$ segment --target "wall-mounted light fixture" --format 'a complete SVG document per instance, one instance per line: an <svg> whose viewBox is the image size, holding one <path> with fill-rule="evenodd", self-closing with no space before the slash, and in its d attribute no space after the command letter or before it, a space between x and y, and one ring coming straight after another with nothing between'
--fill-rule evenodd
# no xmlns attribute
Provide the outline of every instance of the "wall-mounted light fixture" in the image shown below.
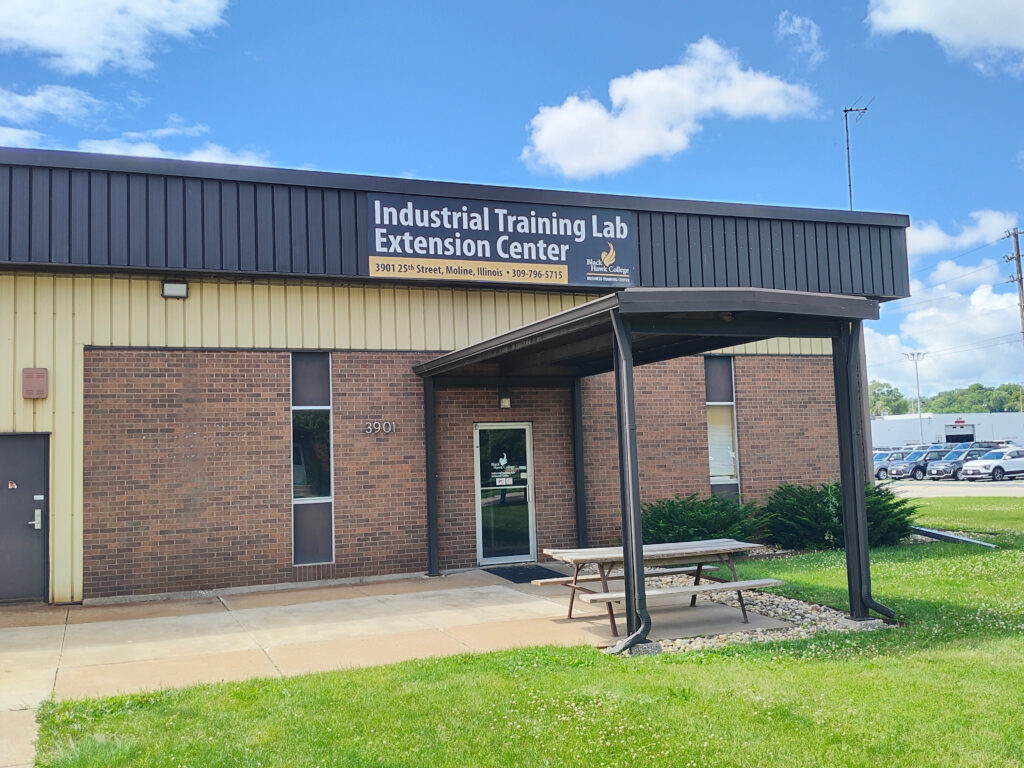
<svg viewBox="0 0 1024 768"><path fill-rule="evenodd" d="M504 409L511 409L511 399L509 390L506 388L500 388L498 393L499 403L499 408Z"/></svg>
<svg viewBox="0 0 1024 768"><path fill-rule="evenodd" d="M189 290L188 282L167 281L162 282L162 298L184 299L188 298Z"/></svg>

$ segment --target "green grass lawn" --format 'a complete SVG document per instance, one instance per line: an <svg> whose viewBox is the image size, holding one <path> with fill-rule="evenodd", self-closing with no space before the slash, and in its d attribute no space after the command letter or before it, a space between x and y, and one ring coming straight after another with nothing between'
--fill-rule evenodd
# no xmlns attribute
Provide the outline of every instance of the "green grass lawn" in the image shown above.
<svg viewBox="0 0 1024 768"><path fill-rule="evenodd" d="M882 549L872 552L874 596L896 609L906 625L864 634L820 634L808 640L731 647L723 650L633 658L608 657L589 648L545 648L466 656L278 680L203 686L152 694L47 704L41 709L38 764L45 766L655 766L1024 766L1024 524L1024 500L1002 500L991 516L976 512L977 526L954 525L959 507L931 499L921 505L931 525L998 532L999 551L938 542ZM842 552L743 563L741 577L771 575L786 579L785 593L845 608L845 576Z"/></svg>
<svg viewBox="0 0 1024 768"><path fill-rule="evenodd" d="M945 498L923 499L916 500L921 512L917 524L927 527L976 532L995 532L1009 530L1024 531L1024 504L1021 499L1004 497L947 497Z"/></svg>

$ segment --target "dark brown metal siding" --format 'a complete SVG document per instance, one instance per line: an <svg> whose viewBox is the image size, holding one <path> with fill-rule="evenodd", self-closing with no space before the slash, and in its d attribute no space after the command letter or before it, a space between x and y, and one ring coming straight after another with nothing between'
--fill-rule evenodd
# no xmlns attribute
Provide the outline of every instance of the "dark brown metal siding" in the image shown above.
<svg viewBox="0 0 1024 768"><path fill-rule="evenodd" d="M368 276L368 261L365 242L366 195L364 191L263 181L200 178L140 172L0 164L0 262L259 274ZM886 297L907 296L909 289L905 228L876 223L848 223L846 212L832 212L839 221L828 221L823 212L807 211L808 220L746 216L751 207L701 204L708 214L638 210L638 285L654 287L759 287ZM581 204L568 192L565 204ZM717 215L717 209L739 215Z"/></svg>
<svg viewBox="0 0 1024 768"><path fill-rule="evenodd" d="M320 275L356 275L355 232L344 233L345 222L354 231L354 194L308 187L96 171L0 166L0 261L160 269ZM343 243L352 252L343 258Z"/></svg>
<svg viewBox="0 0 1024 768"><path fill-rule="evenodd" d="M907 295L909 290L905 230L897 227L869 225L640 212L638 219L640 285L655 287L754 287L886 297Z"/></svg>

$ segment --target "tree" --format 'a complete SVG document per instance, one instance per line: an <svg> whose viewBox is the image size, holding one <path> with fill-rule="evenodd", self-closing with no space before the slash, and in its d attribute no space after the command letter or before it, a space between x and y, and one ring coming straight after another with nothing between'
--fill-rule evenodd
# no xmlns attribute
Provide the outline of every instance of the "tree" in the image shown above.
<svg viewBox="0 0 1024 768"><path fill-rule="evenodd" d="M878 381L871 381L869 385L869 394L870 414L875 415L892 415L909 413L911 409L910 404L898 388L888 382Z"/></svg>
<svg viewBox="0 0 1024 768"><path fill-rule="evenodd" d="M1015 383L1007 383L994 388L985 386L975 382L967 387L943 391L924 401L923 408L935 413L988 413L1017 411L1021 409L1022 394L1020 385Z"/></svg>

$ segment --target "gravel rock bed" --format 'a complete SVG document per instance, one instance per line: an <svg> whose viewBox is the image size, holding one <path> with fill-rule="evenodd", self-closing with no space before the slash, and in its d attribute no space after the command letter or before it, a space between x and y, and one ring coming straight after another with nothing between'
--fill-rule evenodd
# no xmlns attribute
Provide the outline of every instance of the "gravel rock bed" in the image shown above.
<svg viewBox="0 0 1024 768"><path fill-rule="evenodd" d="M735 644L809 638L822 631L871 631L891 626L879 619L856 621L849 619L846 614L832 608L756 590L744 591L744 602L748 611L794 624L796 626L780 629L753 629L725 634L659 640L663 652L682 652L717 648ZM684 575L652 577L645 580L649 589L693 584L693 577ZM739 609L739 602L734 592L704 594L699 599L713 601ZM597 573L596 566L589 564L580 573ZM620 570L610 578L621 578ZM773 552L766 555L770 558L780 556Z"/></svg>
<svg viewBox="0 0 1024 768"><path fill-rule="evenodd" d="M866 621L853 621L843 613L835 609L757 590L744 592L744 602L748 611L794 624L792 627L780 629L759 629L714 635L661 640L662 649L667 652L680 652L718 648L733 644L809 638L822 631L863 631L880 629L889 625L878 619ZM693 584L693 579L687 575L647 579L651 588L666 586ZM739 603L735 592L710 593L700 598L739 608Z"/></svg>

